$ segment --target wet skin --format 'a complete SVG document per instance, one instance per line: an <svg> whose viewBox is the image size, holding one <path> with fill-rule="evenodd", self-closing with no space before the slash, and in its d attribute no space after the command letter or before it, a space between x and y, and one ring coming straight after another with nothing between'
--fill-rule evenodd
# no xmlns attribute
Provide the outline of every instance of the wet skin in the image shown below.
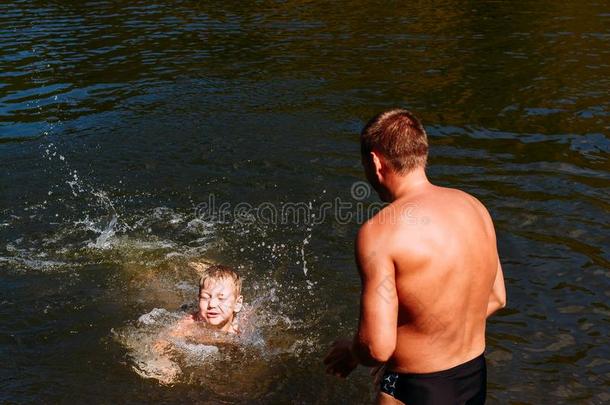
<svg viewBox="0 0 610 405"><path fill-rule="evenodd" d="M328 372L345 378L359 363L368 366L382 366L400 372L423 373L444 370L465 362L481 354L485 348L485 328L486 318L505 304L504 282L497 251L494 227L489 213L477 199L459 190L435 186L428 181L423 167L401 176L388 168L382 157L374 155L365 166L367 176L381 197L390 204L360 228L356 242L356 258L362 282L361 311L358 330L353 340L345 339L336 341L325 360Z"/></svg>
<svg viewBox="0 0 610 405"><path fill-rule="evenodd" d="M220 279L207 279L204 284L199 293L199 311L192 315L192 321L202 321L215 329L227 332L236 333L238 328L234 321L235 314L241 310L243 300L242 296L237 294L234 283L228 278Z"/></svg>

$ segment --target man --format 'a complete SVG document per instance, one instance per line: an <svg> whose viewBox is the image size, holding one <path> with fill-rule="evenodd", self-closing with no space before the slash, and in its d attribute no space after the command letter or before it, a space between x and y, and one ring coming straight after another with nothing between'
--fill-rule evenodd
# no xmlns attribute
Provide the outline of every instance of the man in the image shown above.
<svg viewBox="0 0 610 405"><path fill-rule="evenodd" d="M383 374L377 403L438 404L484 404L486 394L485 333L486 318L506 304L503 275L497 251L494 227L488 211L476 198L462 191L430 184L425 173L428 150L427 136L420 121L407 110L397 109L376 115L361 132L362 163L368 180L382 199L390 204L360 228L356 241L356 259L362 282L359 327L353 340L343 339L335 342L324 361L329 373L345 378L358 364L377 368Z"/></svg>

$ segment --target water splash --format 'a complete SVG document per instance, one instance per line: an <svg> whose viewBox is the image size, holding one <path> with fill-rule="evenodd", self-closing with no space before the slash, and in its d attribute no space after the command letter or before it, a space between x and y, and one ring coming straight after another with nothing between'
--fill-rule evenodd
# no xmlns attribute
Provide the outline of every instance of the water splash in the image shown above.
<svg viewBox="0 0 610 405"><path fill-rule="evenodd" d="M218 333L205 328L197 329L201 334L190 335L186 338L174 337L168 338L168 331L187 313L180 311L173 312L162 308L155 308L139 317L137 321L120 328L113 329L112 334L115 340L128 350L131 368L141 377L155 380L164 385L180 382L201 385L221 395L230 395L236 388L226 385L227 373L236 373L228 380L239 381L240 393L250 390L252 395L264 392L264 388L278 379L278 373L272 371L281 365L288 356L309 356L318 347L317 337L305 332L312 327L300 319L294 320L281 311L283 300L278 297L278 291L286 289L270 280L249 285L256 295L250 304L246 304L246 314L239 315L241 335L226 335L227 339L219 339ZM163 352L158 351L158 342L164 339L171 341L171 349L163 346ZM240 368L231 367L239 362Z"/></svg>
<svg viewBox="0 0 610 405"><path fill-rule="evenodd" d="M110 240L115 234L115 227L117 223L117 216L113 214L112 218L107 226L98 237L94 243L89 246L100 249L107 249L110 245Z"/></svg>

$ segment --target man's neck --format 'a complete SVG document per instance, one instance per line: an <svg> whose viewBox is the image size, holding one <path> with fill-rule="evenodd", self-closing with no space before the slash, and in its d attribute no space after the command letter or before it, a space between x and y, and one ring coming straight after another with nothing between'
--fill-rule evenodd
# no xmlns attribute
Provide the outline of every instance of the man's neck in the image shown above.
<svg viewBox="0 0 610 405"><path fill-rule="evenodd" d="M389 179L387 189L391 202L407 197L416 193L431 185L431 184L427 178L424 168L417 168L405 174L392 174Z"/></svg>

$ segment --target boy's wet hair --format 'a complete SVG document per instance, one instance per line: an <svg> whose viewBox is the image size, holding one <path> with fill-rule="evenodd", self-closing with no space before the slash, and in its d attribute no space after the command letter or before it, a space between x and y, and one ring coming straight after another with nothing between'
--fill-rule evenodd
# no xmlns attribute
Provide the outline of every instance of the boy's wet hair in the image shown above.
<svg viewBox="0 0 610 405"><path fill-rule="evenodd" d="M237 272L232 268L228 266L215 264L206 268L202 273L199 283L199 287L200 291L204 287L206 279L231 279L235 286L235 292L236 296L240 296L242 282L241 278Z"/></svg>

